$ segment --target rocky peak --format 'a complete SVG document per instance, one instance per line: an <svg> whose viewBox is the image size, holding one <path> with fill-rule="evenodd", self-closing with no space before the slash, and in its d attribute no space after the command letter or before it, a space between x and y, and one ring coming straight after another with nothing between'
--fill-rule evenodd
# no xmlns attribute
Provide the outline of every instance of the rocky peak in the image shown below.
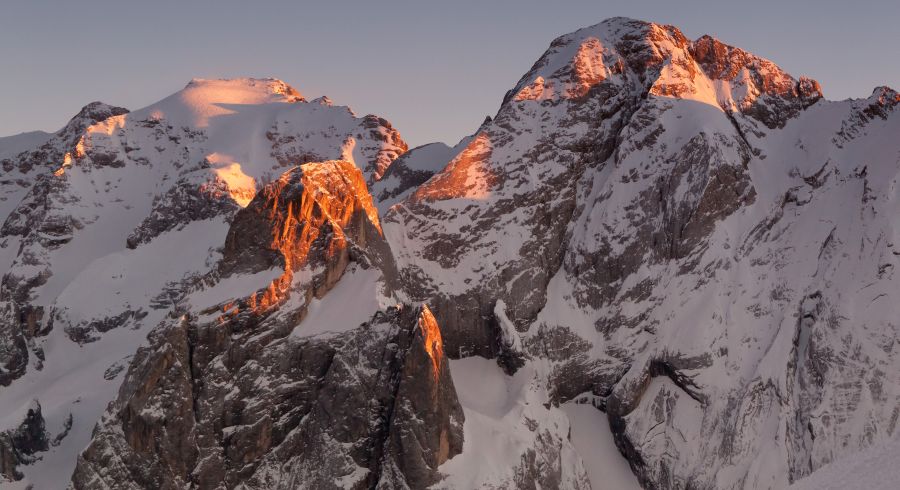
<svg viewBox="0 0 900 490"><path fill-rule="evenodd" d="M99 101L95 101L86 105L74 116L69 121L63 128L56 132L56 136L60 137L64 142L64 146L67 150L71 150L71 148L90 126L116 116L127 114L129 110L124 108L110 105Z"/></svg>
<svg viewBox="0 0 900 490"><path fill-rule="evenodd" d="M240 271L261 271L275 266L283 268L284 272L262 295L251 297L251 308L265 308L279 301L290 284L294 273L305 267L326 266L326 274L318 286L326 289L336 282L348 261L351 247L365 248L370 240L380 239L382 233L377 212L360 170L348 161L327 161L305 164L292 168L261 190L247 207L237 213L227 236L221 270L225 275Z"/></svg>
<svg viewBox="0 0 900 490"><path fill-rule="evenodd" d="M517 98L545 99L562 98L570 99L583 97L590 88L611 77L615 77L615 83L622 83L626 69L633 72L643 81L653 76L647 70L659 66L675 52L686 49L689 45L687 38L675 27L620 17L616 17L557 38L551 43L549 48L521 80L512 93L520 93L524 88L533 93L534 89L528 88L535 84L542 84L550 91Z"/></svg>
<svg viewBox="0 0 900 490"><path fill-rule="evenodd" d="M376 181L381 179L388 167L400 156L408 151L408 146L405 141L401 138L399 131L396 130L387 119L375 115L369 114L364 117L361 125L362 129L368 132L367 139L373 142L378 142L380 146L391 149L379 153L374 162L365 169L367 174L371 176L368 182L370 185Z"/></svg>
<svg viewBox="0 0 900 490"><path fill-rule="evenodd" d="M798 96L813 101L822 97L821 88L817 81L802 76L798 82L772 62L736 47L724 43L708 35L704 35L690 45L690 53L711 79L735 82L745 69L748 73L758 90L762 93L779 96L794 97Z"/></svg>
<svg viewBox="0 0 900 490"><path fill-rule="evenodd" d="M324 106L333 106L333 101L328 97L323 95L311 101L312 104L316 104Z"/></svg>
<svg viewBox="0 0 900 490"><path fill-rule="evenodd" d="M111 117L129 113L128 109L107 104L99 101L95 101L84 106L72 119L69 123L79 120L88 120L94 122L99 122Z"/></svg>
<svg viewBox="0 0 900 490"><path fill-rule="evenodd" d="M900 93L888 86L879 86L874 89L870 99L874 99L881 105L889 107L893 107L898 103L900 103Z"/></svg>
<svg viewBox="0 0 900 490"><path fill-rule="evenodd" d="M824 97L820 84L815 80L805 76L801 76L798 81L797 89L800 96L808 105Z"/></svg>
<svg viewBox="0 0 900 490"><path fill-rule="evenodd" d="M629 91L636 95L648 93L660 97L695 100L717 106L728 112L738 111L745 113L771 127L782 126L785 120L823 96L818 83L808 78L795 79L770 61L724 43L710 36L703 36L692 43L677 27L617 17L554 39L548 50L508 95L504 102L532 100L555 104L565 101L582 104L595 92L608 98L611 92Z"/></svg>
<svg viewBox="0 0 900 490"><path fill-rule="evenodd" d="M225 263L234 261L238 255L252 254L257 256L267 250L283 257L285 270L295 271L309 263L312 244L324 233L331 235L337 241L330 246L346 246L344 230L354 225L361 226L365 221L380 234L378 215L367 189L361 171L349 161L328 161L304 164L288 170L277 179L263 188L245 209L238 213L227 240ZM244 234L242 226L251 222L260 224L268 230L264 233Z"/></svg>

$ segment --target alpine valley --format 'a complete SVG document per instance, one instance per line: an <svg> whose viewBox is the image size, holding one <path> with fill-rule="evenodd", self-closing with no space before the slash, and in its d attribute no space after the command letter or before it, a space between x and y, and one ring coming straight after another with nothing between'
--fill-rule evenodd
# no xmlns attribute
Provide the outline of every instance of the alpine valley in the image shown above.
<svg viewBox="0 0 900 490"><path fill-rule="evenodd" d="M894 471L900 454L900 94L880 86L866 99L826 101L816 80L788 75L772 62L707 36L691 41L675 27L615 17L558 38L506 95L497 113L452 148L440 142L410 149L390 122L374 114L361 117L323 96L309 101L296 89L276 79L193 80L181 91L135 112L94 101L56 133L33 132L0 139L0 487L14 489L717 489L848 488L845 478L815 478L850 461L882 461L869 472Z"/></svg>

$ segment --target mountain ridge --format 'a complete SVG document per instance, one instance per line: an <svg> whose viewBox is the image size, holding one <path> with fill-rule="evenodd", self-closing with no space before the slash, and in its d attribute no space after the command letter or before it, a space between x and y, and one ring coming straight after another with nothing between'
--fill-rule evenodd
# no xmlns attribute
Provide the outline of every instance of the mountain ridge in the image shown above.
<svg viewBox="0 0 900 490"><path fill-rule="evenodd" d="M585 442L570 435L585 423L604 437L597 450L622 456L638 488L781 488L844 455L896 437L900 387L887 373L897 370L894 282L897 161L898 93L884 86L865 99L828 102L814 80L792 77L770 62L706 36L690 41L675 27L615 17L558 38L506 95L497 114L452 148L428 145L409 150L396 128L379 116L358 117L324 97L310 101L277 79L193 80L181 91L134 113L97 103L86 106L71 123L36 150L3 158L4 169L19 176L4 183L0 251L5 269L0 296L0 427L0 474L19 485L84 488L289 488L308 483L323 488L591 488L600 472L586 469Z"/></svg>

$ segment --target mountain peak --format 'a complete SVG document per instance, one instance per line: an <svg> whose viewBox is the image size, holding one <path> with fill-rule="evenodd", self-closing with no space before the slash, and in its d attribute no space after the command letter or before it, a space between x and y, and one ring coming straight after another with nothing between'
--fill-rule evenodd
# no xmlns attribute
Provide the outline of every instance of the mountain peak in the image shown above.
<svg viewBox="0 0 900 490"><path fill-rule="evenodd" d="M621 17L616 17L557 38L507 97L505 102L529 100L554 103L568 100L578 103L585 101L591 94L626 88L630 92L668 98L688 99L719 107L726 111L740 111L751 115L768 126L780 126L788 116L822 98L821 88L816 81L806 78L796 79L769 60L729 45L707 35L691 42L677 27ZM770 105L783 108L776 111Z"/></svg>
<svg viewBox="0 0 900 490"><path fill-rule="evenodd" d="M742 71L746 71L761 92L776 95L798 95L807 99L817 99L822 97L821 88L817 81L806 77L796 80L771 61L725 43L709 35L703 35L690 45L690 53L711 80L735 81L742 77Z"/></svg>
<svg viewBox="0 0 900 490"><path fill-rule="evenodd" d="M244 77L240 78L207 79L199 78L194 78L186 85L184 90L198 90L215 94L228 98L240 95L245 97L252 94L275 96L282 96L290 102L305 100L299 91L280 79L274 78L259 78Z"/></svg>
<svg viewBox="0 0 900 490"><path fill-rule="evenodd" d="M94 101L84 106L76 115L71 118L63 128L59 130L56 134L62 137L75 138L85 131L89 126L112 117L129 113L129 110L121 107L114 106L98 101Z"/></svg>
<svg viewBox="0 0 900 490"><path fill-rule="evenodd" d="M894 105L900 102L900 93L888 86L879 86L874 89L871 97L878 99L881 103L885 104Z"/></svg>
<svg viewBox="0 0 900 490"><path fill-rule="evenodd" d="M254 78L210 79L194 78L181 90L170 96L135 113L139 119L166 119L184 125L193 125L199 127L207 127L211 118L234 113L237 106L247 106L268 104L306 102L305 98L295 89L283 81L272 78Z"/></svg>
<svg viewBox="0 0 900 490"><path fill-rule="evenodd" d="M129 112L128 109L111 105L98 101L94 101L84 106L72 119L87 119L94 122L98 122L114 116L125 114Z"/></svg>
<svg viewBox="0 0 900 490"><path fill-rule="evenodd" d="M328 97L324 95L312 100L311 103L329 107L333 106L333 101Z"/></svg>

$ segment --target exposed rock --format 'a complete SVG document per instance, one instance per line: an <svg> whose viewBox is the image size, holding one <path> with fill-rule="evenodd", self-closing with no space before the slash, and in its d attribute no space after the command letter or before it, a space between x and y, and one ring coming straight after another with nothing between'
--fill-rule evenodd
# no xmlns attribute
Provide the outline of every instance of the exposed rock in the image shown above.
<svg viewBox="0 0 900 490"><path fill-rule="evenodd" d="M49 450L50 436L46 430L40 404L35 399L29 407L24 419L17 428L0 433L0 479L5 478L9 480L20 480L22 475L17 468L20 465L26 465L34 462L38 453Z"/></svg>

